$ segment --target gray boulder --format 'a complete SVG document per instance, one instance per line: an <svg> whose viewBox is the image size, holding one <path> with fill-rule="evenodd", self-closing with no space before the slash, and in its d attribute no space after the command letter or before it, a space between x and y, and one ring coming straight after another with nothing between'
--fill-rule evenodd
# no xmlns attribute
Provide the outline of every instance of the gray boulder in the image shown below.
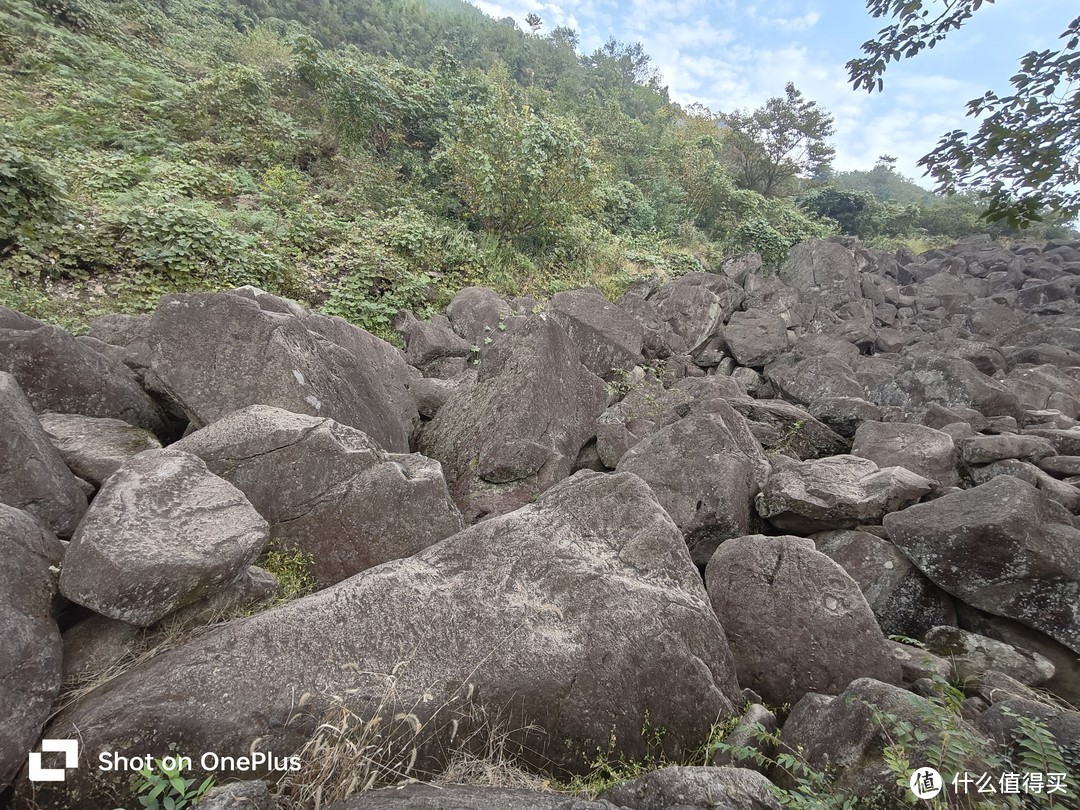
<svg viewBox="0 0 1080 810"><path fill-rule="evenodd" d="M779 315L760 310L733 313L728 323L722 330L723 340L729 352L741 366L762 367L774 360L789 349L787 325Z"/></svg>
<svg viewBox="0 0 1080 810"><path fill-rule="evenodd" d="M498 326L507 324L513 314L513 310L508 302L492 290L482 287L467 287L458 292L448 305L446 309L447 316L454 331L470 345L483 346L485 337L490 336L495 340L501 333Z"/></svg>
<svg viewBox="0 0 1080 810"><path fill-rule="evenodd" d="M861 524L878 525L883 516L912 504L932 489L933 482L902 467L879 468L874 462L851 455L839 455L799 463L778 455L772 461L772 472L764 489L756 498L756 512L779 530L802 534L841 528L853 528Z"/></svg>
<svg viewBox="0 0 1080 810"><path fill-rule="evenodd" d="M158 406L142 389L132 373L124 366L89 348L59 327L48 325L34 330L0 329L0 369L13 375L36 412L74 413L98 417L115 418L151 431L162 437L168 430Z"/></svg>
<svg viewBox="0 0 1080 810"><path fill-rule="evenodd" d="M811 766L819 770L829 767L838 777L832 784L833 789L848 791L859 797L867 798L876 794L894 799L902 806L910 792L898 787L896 775L885 762L884 750L895 743L894 728L899 723L906 723L918 733L925 734L928 748L936 748L943 744L942 710L924 698L900 688L868 678L853 681L840 695L833 698L810 693L795 705L781 732L781 744L793 750L798 750ZM978 746L981 738L979 732L958 717L949 722L967 740ZM992 767L976 755L963 763L973 773L989 772ZM774 777L782 786L792 786L782 773ZM989 741L983 739L981 744L990 749Z"/></svg>
<svg viewBox="0 0 1080 810"><path fill-rule="evenodd" d="M705 575L709 597L729 640L740 685L752 689L772 705L793 704L808 692L837 694L856 678L869 677L899 683L900 670L857 583L827 556L816 551L811 540L789 536L769 537L754 535L724 542L710 560Z"/></svg>
<svg viewBox="0 0 1080 810"><path fill-rule="evenodd" d="M770 454L783 454L802 460L806 460L847 453L851 444L805 410L782 400L744 398L731 401L731 405L749 420L756 436Z"/></svg>
<svg viewBox="0 0 1080 810"><path fill-rule="evenodd" d="M39 736L61 684L61 643L58 628L50 613L57 586L55 573L63 552L61 542L28 513L0 503L0 557L4 562L4 574L0 581L0 703L4 708L0 721L0 794L10 784L26 760L27 754Z"/></svg>
<svg viewBox="0 0 1080 810"><path fill-rule="evenodd" d="M735 767L686 766L668 766L618 784L604 792L600 798L619 806L637 810L668 810L675 807L681 810L780 810L781 806L770 790L771 782L756 771Z"/></svg>
<svg viewBox="0 0 1080 810"><path fill-rule="evenodd" d="M423 429L417 443L420 452L441 462L450 492L468 523L487 515L503 514L529 502L533 497L569 475L583 446L593 437L595 421L607 404L605 385L579 362L578 350L556 323L535 315L508 332L482 359L476 381L454 394Z"/></svg>
<svg viewBox="0 0 1080 810"><path fill-rule="evenodd" d="M882 466L900 466L934 482L940 487L958 486L960 479L957 466L957 450L952 438L949 434L925 426L900 422L885 423L876 421L863 423L854 434L851 454L868 459Z"/></svg>
<svg viewBox="0 0 1080 810"><path fill-rule="evenodd" d="M325 810L511 810L620 810L607 801L591 801L552 792L511 788L453 785L408 784L404 786L364 792L326 806Z"/></svg>
<svg viewBox="0 0 1080 810"><path fill-rule="evenodd" d="M262 781L253 781L249 782L238 782L211 788L198 803L199 810L278 810L279 806L270 791L268 784Z"/></svg>
<svg viewBox="0 0 1080 810"><path fill-rule="evenodd" d="M433 377L451 377L465 369L465 359L471 354L471 344L453 332L445 316L435 316L429 321L421 321L407 311L401 311L394 320L394 327L404 342L407 362L414 367L423 371L425 375Z"/></svg>
<svg viewBox="0 0 1080 810"><path fill-rule="evenodd" d="M745 391L737 381L721 376L681 379L670 388L665 388L656 377L649 375L629 390L624 398L604 411L596 422L597 450L602 461L609 468L614 468L625 453L657 430L688 416L716 411L728 413L734 400L748 400Z"/></svg>
<svg viewBox="0 0 1080 810"><path fill-rule="evenodd" d="M146 430L119 420L71 414L43 413L38 419L49 439L71 471L97 488L128 459L147 450L160 449L161 444L153 434Z"/></svg>
<svg viewBox="0 0 1080 810"><path fill-rule="evenodd" d="M1003 434L994 436L978 436L959 440L960 456L964 463L970 465L979 465L1007 459L1018 459L1036 462L1047 457L1057 455L1053 445L1047 440L1037 436L1029 436L1013 434Z"/></svg>
<svg viewBox="0 0 1080 810"><path fill-rule="evenodd" d="M24 509L62 537L70 537L87 508L87 499L75 478L53 446L38 421L33 409L13 376L0 371L0 503L19 509Z"/></svg>
<svg viewBox="0 0 1080 810"><path fill-rule="evenodd" d="M579 473L517 512L482 522L409 558L389 562L313 595L206 633L108 683L52 722L46 733L63 738L78 729L88 762L104 750L125 754L209 750L236 757L253 749L291 753L307 739L325 712L345 704L361 719L386 717L385 740L404 734L402 756L415 746L421 772L440 766L455 739L468 740L476 705L496 716L513 717L508 746L522 745L526 762L570 770L582 767L580 752L615 741L612 756L641 757L647 744L640 733L644 719L666 730L662 746L669 757L700 743L716 718L731 715L740 696L726 639L680 533L640 479L628 474ZM68 782L38 786L36 800L42 808L70 808L108 795L107 776L87 768L68 775Z"/></svg>
<svg viewBox="0 0 1080 810"><path fill-rule="evenodd" d="M956 624L956 614L951 598L927 579L896 546L886 540L864 531L839 530L815 534L813 538L817 549L839 564L858 584L871 608L884 634L920 638L931 628L939 625Z"/></svg>
<svg viewBox="0 0 1080 810"><path fill-rule="evenodd" d="M811 414L842 437L852 438L860 426L868 422L879 422L882 418L882 409L863 399L854 397L827 397L816 399L810 406Z"/></svg>
<svg viewBox="0 0 1080 810"><path fill-rule="evenodd" d="M937 356L917 356L906 358L904 367L893 377L879 383L871 389L869 399L876 404L897 406L912 414L922 415L930 404L935 403L949 409L971 408L987 416L1019 416L1023 410L1016 395L1001 384L979 372L972 363L961 359Z"/></svg>
<svg viewBox="0 0 1080 810"><path fill-rule="evenodd" d="M237 411L173 444L170 448L199 456L213 473L235 486L270 524L270 540L275 548L296 548L310 556L312 576L323 586L334 584L372 566L410 555L463 529L462 517L450 499L439 463L419 455L386 453L362 432L329 419L296 414L273 407L257 405Z"/></svg>
<svg viewBox="0 0 1080 810"><path fill-rule="evenodd" d="M853 252L838 243L819 240L808 240L793 247L779 273L780 279L807 297L819 299L829 308L834 309L861 298L861 287L859 281L859 272Z"/></svg>
<svg viewBox="0 0 1080 810"><path fill-rule="evenodd" d="M72 539L64 558L59 588L67 598L104 615L136 625L149 626L174 611L234 582L266 547L268 526L238 489L209 472L200 458L181 451L165 449L145 451L124 464L103 486Z"/></svg>
<svg viewBox="0 0 1080 810"><path fill-rule="evenodd" d="M711 273L693 272L681 276L658 289L648 300L656 309L660 322L667 326L667 341L674 353L692 353L708 341L733 314L745 298L744 291L724 276Z"/></svg>
<svg viewBox="0 0 1080 810"><path fill-rule="evenodd" d="M766 377L772 381L784 397L798 404L809 405L819 399L843 397L863 398L867 396L865 387L857 378L848 363L838 357L827 356L823 357L810 357L793 364L777 364L766 369Z"/></svg>
<svg viewBox="0 0 1080 810"><path fill-rule="evenodd" d="M938 626L930 629L923 638L929 652L952 661L956 678L963 682L976 681L990 670L1000 671L1026 685L1035 686L1044 684L1054 676L1055 668L1050 661L1037 653L1023 649L951 626Z"/></svg>
<svg viewBox="0 0 1080 810"><path fill-rule="evenodd" d="M364 431L388 451L408 452L410 434L419 417L408 388L411 373L400 350L340 319L307 313L296 305L273 296L238 291L230 293L204 293L164 296L148 325L146 382L180 407L195 428L205 426L231 412L253 404L274 405L294 412L330 418Z"/></svg>
<svg viewBox="0 0 1080 810"><path fill-rule="evenodd" d="M578 347L582 364L600 378L609 381L617 378L620 373L628 371L642 361L644 330L640 323L620 308L606 299L599 290L588 288L557 293L552 297L549 307L550 317L564 329L572 342Z"/></svg>
<svg viewBox="0 0 1080 810"><path fill-rule="evenodd" d="M648 483L660 503L684 533L695 563L703 568L720 542L749 533L753 499L768 478L769 464L759 443L754 438L742 416L722 400L713 403L714 411L687 417L660 429L636 445L620 459L616 470L636 474Z"/></svg>
<svg viewBox="0 0 1080 810"><path fill-rule="evenodd" d="M978 609L1015 619L1043 632L1080 653L1080 534L1066 509L1047 499L1039 490L1011 476L999 476L984 484L885 516L884 525L891 539L934 583Z"/></svg>

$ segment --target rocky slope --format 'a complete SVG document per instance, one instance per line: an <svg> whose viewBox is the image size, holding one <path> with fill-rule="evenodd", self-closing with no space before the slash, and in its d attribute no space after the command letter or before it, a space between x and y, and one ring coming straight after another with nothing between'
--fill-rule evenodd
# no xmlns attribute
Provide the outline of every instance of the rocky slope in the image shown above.
<svg viewBox="0 0 1080 810"><path fill-rule="evenodd" d="M678 761L722 721L745 744L752 722L764 722L816 767L836 765L836 790L901 797L883 758L884 715L934 734L934 675L964 685L964 733L1006 746L1019 737L1013 712L1047 724L1075 775L1080 749L1080 660L1080 242L1006 247L976 237L947 250L894 256L838 241L799 244L778 275L762 274L756 255L631 291L614 304L594 290L563 291L545 303L468 288L431 322L398 316L404 352L355 327L254 289L164 297L152 316L105 316L80 338L11 311L0 311L0 538L8 564L0 584L0 693L11 710L0 722L0 786L17 807L106 808L133 801L127 774L98 770L99 754L200 756L305 756L327 718L344 712L377 736L385 780L440 771L456 748L483 748L495 728L527 767L558 776L586 770L591 752ZM769 782L791 786L780 768L742 769L726 748L708 768L667 768L613 788L593 804L521 789L416 787L355 795L338 807L776 807ZM256 564L266 548L302 551L320 590L304 598L260 609L278 583ZM31 782L24 763L40 737L80 739L80 766L62 782ZM271 765L218 771L244 778L206 806L272 806L297 794L270 795L257 779L279 780ZM138 652L180 623L190 630L152 655Z"/></svg>

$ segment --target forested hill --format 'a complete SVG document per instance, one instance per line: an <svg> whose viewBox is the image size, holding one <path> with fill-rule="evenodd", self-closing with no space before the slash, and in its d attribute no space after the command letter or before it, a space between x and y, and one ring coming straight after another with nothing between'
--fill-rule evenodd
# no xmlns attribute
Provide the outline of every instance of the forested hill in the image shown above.
<svg viewBox="0 0 1080 810"><path fill-rule="evenodd" d="M591 283L613 296L636 277L673 274L715 264L721 256L754 249L775 266L797 240L843 231L886 246L923 245L985 229L972 199L887 200L830 179L827 157L811 166L769 151L752 137L751 117L675 106L640 46L612 42L592 54L579 53L576 32L558 28L545 34L538 21L495 21L458 0L159 0L4 0L0 16L0 304L75 327L98 313L147 309L162 292L251 284L300 299L387 336L391 315L404 306L425 315L468 283L539 295ZM824 147L832 119L792 88L780 104L818 116L822 126L810 136ZM755 184L763 161L769 161L769 187ZM1045 225L1037 236L1056 236L1062 229ZM872 171L896 175L886 161Z"/></svg>

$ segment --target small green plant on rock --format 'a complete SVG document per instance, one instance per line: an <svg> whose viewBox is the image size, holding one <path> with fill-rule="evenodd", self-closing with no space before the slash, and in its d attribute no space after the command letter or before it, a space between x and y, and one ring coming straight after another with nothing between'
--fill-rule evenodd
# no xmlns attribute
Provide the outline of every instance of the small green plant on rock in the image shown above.
<svg viewBox="0 0 1080 810"><path fill-rule="evenodd" d="M312 594L318 589L318 584L311 572L314 561L311 555L295 548L278 548L267 551L257 563L276 577L281 588L274 598L275 603L285 603Z"/></svg>
<svg viewBox="0 0 1080 810"><path fill-rule="evenodd" d="M183 778L182 757L171 757L167 760L161 759L155 760L155 769L147 765L132 776L132 786L137 791L139 804L147 810L183 810L195 804L213 786L214 777L210 776L197 785L195 778Z"/></svg>

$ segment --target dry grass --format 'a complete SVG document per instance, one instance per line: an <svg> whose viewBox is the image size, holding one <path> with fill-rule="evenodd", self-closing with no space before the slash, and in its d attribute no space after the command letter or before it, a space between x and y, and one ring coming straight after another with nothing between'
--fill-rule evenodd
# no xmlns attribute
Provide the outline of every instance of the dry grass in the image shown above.
<svg viewBox="0 0 1080 810"><path fill-rule="evenodd" d="M475 687L464 683L440 702L428 690L418 698L404 700L398 688L406 664L399 664L390 674L360 673L383 681L381 693L374 707L357 708L345 695L302 696L296 707L300 712L314 705L322 706L314 732L296 754L302 763L301 770L284 774L277 785L277 799L285 810L315 810L359 792L417 781L549 790L548 782L521 767L517 753L523 751L522 739L542 733L537 727L525 725L517 727L503 716L493 717L474 701Z"/></svg>

